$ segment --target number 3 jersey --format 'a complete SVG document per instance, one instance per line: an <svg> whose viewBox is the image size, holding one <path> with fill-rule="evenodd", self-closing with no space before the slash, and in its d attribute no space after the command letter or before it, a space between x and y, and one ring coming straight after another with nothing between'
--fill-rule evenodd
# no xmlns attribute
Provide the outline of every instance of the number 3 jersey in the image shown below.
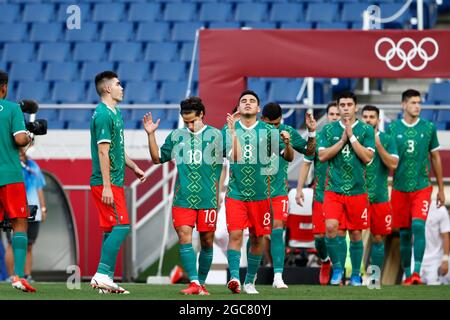
<svg viewBox="0 0 450 320"><path fill-rule="evenodd" d="M429 176L430 170L429 153L439 149L439 145L436 128L434 124L426 120L419 118L416 123L409 125L402 119L392 122L387 131L395 140L398 149L399 161L398 167L395 171L394 176L393 189L404 192L412 192L423 189L430 186Z"/></svg>
<svg viewBox="0 0 450 320"><path fill-rule="evenodd" d="M223 158L223 148L221 131L206 124L202 129L194 133L187 128L176 129L169 134L160 150L160 162L163 163L175 159L178 172L175 185L173 206L194 209L208 209L217 208L217 201L219 190L219 182L222 168Z"/></svg>
<svg viewBox="0 0 450 320"><path fill-rule="evenodd" d="M358 195L367 193L366 184L366 166L357 155L348 139L344 146L333 158L329 160L329 164L327 172L326 185L325 189L339 194L348 195ZM340 140L346 127L339 120L328 124L322 129L319 142L319 151L332 146ZM359 143L370 150L375 151L374 128L358 120L352 126L354 136L358 139Z"/></svg>

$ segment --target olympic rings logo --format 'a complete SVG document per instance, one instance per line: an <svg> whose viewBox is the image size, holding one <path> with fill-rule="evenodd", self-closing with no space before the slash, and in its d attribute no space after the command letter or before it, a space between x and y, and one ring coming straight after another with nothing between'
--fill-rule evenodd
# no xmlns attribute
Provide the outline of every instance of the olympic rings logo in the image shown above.
<svg viewBox="0 0 450 320"><path fill-rule="evenodd" d="M418 44L412 39L408 37L401 39L397 44L391 39L387 37L380 38L375 45L375 54L380 60L385 62L389 69L396 71L402 70L407 64L413 71L421 71L427 66L428 62L435 59L439 52L439 47L437 41L430 37L423 38ZM434 53L429 56L427 51L422 47L426 43L431 43L434 47ZM380 46L385 43L388 43L391 48L383 55L379 52ZM419 65L415 65L412 61L418 56L424 61ZM401 47L408 42L413 47L407 52ZM397 56L402 62L398 65L393 65L391 61Z"/></svg>

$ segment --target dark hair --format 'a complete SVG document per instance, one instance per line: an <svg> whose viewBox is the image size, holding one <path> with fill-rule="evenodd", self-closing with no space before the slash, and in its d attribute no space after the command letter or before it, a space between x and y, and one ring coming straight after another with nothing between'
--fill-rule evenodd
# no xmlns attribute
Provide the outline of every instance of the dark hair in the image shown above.
<svg viewBox="0 0 450 320"><path fill-rule="evenodd" d="M408 100L413 97L421 97L421 96L420 92L414 89L408 89L402 93L402 102L406 102Z"/></svg>
<svg viewBox="0 0 450 320"><path fill-rule="evenodd" d="M278 103L272 102L270 102L265 105L262 111L262 115L271 121L275 120L281 117L282 115L282 111L281 107Z"/></svg>
<svg viewBox="0 0 450 320"><path fill-rule="evenodd" d="M199 116L202 111L204 116L206 114L205 109L205 107L202 101L199 97L193 96L181 101L180 106L180 114L187 114L193 112L195 112L196 116Z"/></svg>
<svg viewBox="0 0 450 320"><path fill-rule="evenodd" d="M96 90L99 96L103 95L102 94L101 86L103 85L104 81L113 79L114 78L118 78L118 76L115 72L111 71L104 71L102 72L97 74L95 78L95 82Z"/></svg>
<svg viewBox="0 0 450 320"><path fill-rule="evenodd" d="M339 94L337 100L337 105L339 105L340 99L347 98L352 98L356 106L357 102L357 98L356 96L353 92L347 91Z"/></svg>
<svg viewBox="0 0 450 320"><path fill-rule="evenodd" d="M364 113L364 111L375 111L377 115L377 118L379 118L380 113L379 108L375 107L377 106L371 105L365 105L362 110L362 113Z"/></svg>
<svg viewBox="0 0 450 320"><path fill-rule="evenodd" d="M238 103L239 105L241 98L245 95L253 95L257 100L258 105L260 104L260 100L258 96L254 91L250 90L246 89L248 90L244 90L240 95Z"/></svg>
<svg viewBox="0 0 450 320"><path fill-rule="evenodd" d="M236 113L238 109L238 106L235 106L232 111L232 114Z"/></svg>
<svg viewBox="0 0 450 320"><path fill-rule="evenodd" d="M1 70L0 71L0 86L7 85L8 83L8 79L9 81L8 75L5 71Z"/></svg>
<svg viewBox="0 0 450 320"><path fill-rule="evenodd" d="M329 103L328 104L326 108L326 113L328 114L330 108L333 107L338 107L337 102L335 101L333 101Z"/></svg>

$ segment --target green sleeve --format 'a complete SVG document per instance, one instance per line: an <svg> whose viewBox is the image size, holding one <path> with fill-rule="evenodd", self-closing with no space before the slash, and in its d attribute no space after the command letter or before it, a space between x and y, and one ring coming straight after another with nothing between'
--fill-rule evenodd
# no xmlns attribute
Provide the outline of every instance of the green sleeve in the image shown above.
<svg viewBox="0 0 450 320"><path fill-rule="evenodd" d="M433 123L432 125L432 134L429 149L429 151L437 150L440 146L437 135L437 130L435 125Z"/></svg>
<svg viewBox="0 0 450 320"><path fill-rule="evenodd" d="M390 155L394 155L398 156L398 152L397 147L395 140L392 135L387 135L387 142L388 142L386 150Z"/></svg>
<svg viewBox="0 0 450 320"><path fill-rule="evenodd" d="M160 150L160 163L164 163L171 160L172 158L172 151L174 146L174 142L172 138L173 136L173 132L171 132L166 138L164 143Z"/></svg>
<svg viewBox="0 0 450 320"><path fill-rule="evenodd" d="M306 150L307 142L295 129L291 129L290 131L291 137L291 144L294 149L295 150L300 153L305 154L307 149Z"/></svg>
<svg viewBox="0 0 450 320"><path fill-rule="evenodd" d="M223 144L222 145L223 156L224 158L228 158L228 155L231 149L231 145L229 145L231 142L231 137L230 137L227 139L228 132L227 134L228 127L226 124L222 129L221 131Z"/></svg>
<svg viewBox="0 0 450 320"><path fill-rule="evenodd" d="M328 125L326 125L322 130L318 140L318 149L323 148L328 148L332 146L332 143L329 138L326 130Z"/></svg>
<svg viewBox="0 0 450 320"><path fill-rule="evenodd" d="M97 144L104 142L106 142L111 143L112 135L112 122L110 116L106 113L97 113L94 120L95 133L95 139Z"/></svg>
<svg viewBox="0 0 450 320"><path fill-rule="evenodd" d="M371 126L367 126L366 129L366 134L364 135L364 139L362 143L363 146L370 149L374 151L376 150L375 143L375 137L374 130Z"/></svg>
<svg viewBox="0 0 450 320"><path fill-rule="evenodd" d="M15 105L15 108L13 109L12 116L12 121L11 134L15 135L14 134L21 131L26 131L25 123L23 114L19 106L20 105Z"/></svg>

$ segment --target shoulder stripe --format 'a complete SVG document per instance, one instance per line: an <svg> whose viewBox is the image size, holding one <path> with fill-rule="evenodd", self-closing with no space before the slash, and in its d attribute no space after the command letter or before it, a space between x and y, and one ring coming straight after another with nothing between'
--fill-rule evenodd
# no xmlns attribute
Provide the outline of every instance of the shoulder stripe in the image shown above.
<svg viewBox="0 0 450 320"><path fill-rule="evenodd" d="M20 133L25 133L28 131L24 130L19 130L21 131L17 131L13 133L13 136L15 136Z"/></svg>

